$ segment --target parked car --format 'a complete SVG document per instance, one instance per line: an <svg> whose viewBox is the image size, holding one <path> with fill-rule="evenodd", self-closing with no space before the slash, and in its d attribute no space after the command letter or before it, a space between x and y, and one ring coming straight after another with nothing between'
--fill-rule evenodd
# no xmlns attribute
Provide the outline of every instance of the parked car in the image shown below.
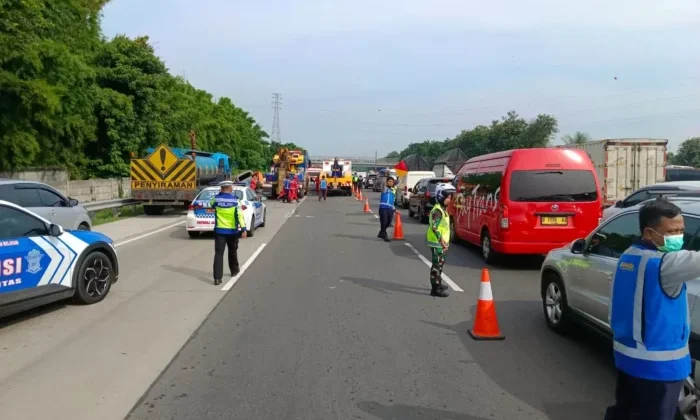
<svg viewBox="0 0 700 420"><path fill-rule="evenodd" d="M398 185L399 189L397 196L398 205L404 208L409 208L409 201L414 187L419 180L426 178L435 178L435 173L431 171L409 171L402 177L398 177Z"/></svg>
<svg viewBox="0 0 700 420"><path fill-rule="evenodd" d="M551 250L569 243L576 238L585 236L597 227L602 218L602 199L598 180L591 160L583 150L552 148L512 150L471 158L458 171L458 193L450 210L457 238L481 246L483 259L488 263L494 262L499 254L545 254Z"/></svg>
<svg viewBox="0 0 700 420"><path fill-rule="evenodd" d="M8 201L0 200L0 260L3 270L0 279L0 318L49 303L69 298L83 304L92 304L102 301L110 291L112 284L118 280L119 269L117 255L111 239L101 233L77 230L65 230L59 225L27 209Z"/></svg>
<svg viewBox="0 0 700 420"><path fill-rule="evenodd" d="M220 191L220 187L215 186L206 188L197 195L188 209L186 220L186 229L190 238L197 238L201 232L213 232L215 225L215 213L214 209L210 207L210 202ZM266 220L266 207L262 201L261 197L256 195L254 191L248 187L241 185L233 185L233 193L238 199L246 221L247 235L252 237L256 228L265 226Z"/></svg>
<svg viewBox="0 0 700 420"><path fill-rule="evenodd" d="M582 323L593 327L611 337L612 333L608 319L612 277L617 268L619 257L641 234L639 226L639 209L642 204L638 204L613 216L584 238L576 240L566 246L550 251L542 265L540 290L545 320L550 328L559 333L564 333L570 330L575 323ZM685 220L685 235L683 249L696 251L700 251L700 199L696 197L672 197L668 199L681 208ZM696 281L686 282L691 329L689 340L693 359L699 359L700 353L700 310L696 305L700 291L700 270ZM695 379L688 378L684 386L683 398L695 398ZM683 408L682 418L696 420L695 404L690 404L693 409L692 413ZM700 373L696 368L694 376ZM678 404L683 407L687 404Z"/></svg>
<svg viewBox="0 0 700 420"><path fill-rule="evenodd" d="M52 187L44 183L10 179L0 179L0 200L4 200L25 208L51 222L71 230L91 230L91 219L86 209L74 199L67 198L62 194Z"/></svg>
<svg viewBox="0 0 700 420"><path fill-rule="evenodd" d="M431 177L420 179L414 186L409 200L408 213L409 217L417 217L421 223L427 223L429 218L429 214L436 202L436 199L434 194L436 188L439 183L450 183L453 181L452 177L447 178Z"/></svg>
<svg viewBox="0 0 700 420"><path fill-rule="evenodd" d="M667 182L651 185L641 188L628 196L623 200L618 201L612 206L603 210L603 221L625 209L636 205L644 201L661 196L677 196L694 195L700 193L700 181L678 181L676 182Z"/></svg>
<svg viewBox="0 0 700 420"><path fill-rule="evenodd" d="M375 174L369 174L365 182L364 188L368 189L372 189L377 179L377 175Z"/></svg>

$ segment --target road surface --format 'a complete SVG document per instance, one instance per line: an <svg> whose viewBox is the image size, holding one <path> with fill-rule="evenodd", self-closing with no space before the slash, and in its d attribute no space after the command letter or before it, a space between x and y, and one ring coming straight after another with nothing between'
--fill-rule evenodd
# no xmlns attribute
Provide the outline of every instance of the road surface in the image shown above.
<svg viewBox="0 0 700 420"><path fill-rule="evenodd" d="M168 227L179 220L164 219L162 229L146 237L126 236L118 250L123 273L106 302L90 307L60 305L13 319L0 330L0 406L5 420L51 417L56 420L105 419L155 420L226 419L343 419L415 420L532 419L569 420L601 418L614 393L614 370L609 342L583 329L567 338L551 333L544 323L539 295L538 260L524 259L509 260L509 267L491 267L491 277L501 328L507 339L500 342L475 342L469 336L482 265L478 251L462 244L452 245L444 271L459 289L445 299L429 297L428 268L405 243L427 257L425 226L403 215L405 241L385 243L376 238L378 222L374 215L362 213L362 204L349 197L332 197L319 204L312 195L298 206L268 202L268 226L257 231L254 237L241 243L241 262L266 244L228 293L211 284L212 238L188 240L182 226ZM379 195L370 193L370 206L376 211ZM111 227L115 233L139 229L122 226Z"/></svg>

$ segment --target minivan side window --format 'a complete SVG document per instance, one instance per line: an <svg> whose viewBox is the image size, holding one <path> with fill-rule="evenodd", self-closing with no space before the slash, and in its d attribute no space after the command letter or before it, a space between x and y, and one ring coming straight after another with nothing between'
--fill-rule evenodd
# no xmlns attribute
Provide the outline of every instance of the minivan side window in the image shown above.
<svg viewBox="0 0 700 420"><path fill-rule="evenodd" d="M639 213L635 212L636 213L626 214L617 218L606 224L594 233L590 242L587 252L591 254L614 258L618 258L641 236L639 226Z"/></svg>
<svg viewBox="0 0 700 420"><path fill-rule="evenodd" d="M630 207L638 204L651 198L651 195L648 190L644 190L633 194L624 200L623 207Z"/></svg>
<svg viewBox="0 0 700 420"><path fill-rule="evenodd" d="M48 235L47 227L42 221L24 212L14 208L5 206L0 206L0 239L4 240L24 237L41 236Z"/></svg>
<svg viewBox="0 0 700 420"><path fill-rule="evenodd" d="M64 198L54 192L43 188L37 190L42 203L44 207L68 207L68 204Z"/></svg>
<svg viewBox="0 0 700 420"><path fill-rule="evenodd" d="M473 190L478 186L476 193L473 198L478 201L474 202L479 206L486 206L488 207L495 206L499 201L501 193L500 189L503 173L499 171L497 172L480 173L468 174L462 177L462 184L465 188L465 193L467 196L471 196Z"/></svg>
<svg viewBox="0 0 700 420"><path fill-rule="evenodd" d="M39 196L37 188L31 187L27 187L25 188L15 188L10 195L6 200L22 207L29 208L44 207Z"/></svg>
<svg viewBox="0 0 700 420"><path fill-rule="evenodd" d="M598 200L598 191L593 172L589 170L543 170L516 170L511 173L510 181L509 200L517 202L537 202L558 201L581 202L592 202Z"/></svg>

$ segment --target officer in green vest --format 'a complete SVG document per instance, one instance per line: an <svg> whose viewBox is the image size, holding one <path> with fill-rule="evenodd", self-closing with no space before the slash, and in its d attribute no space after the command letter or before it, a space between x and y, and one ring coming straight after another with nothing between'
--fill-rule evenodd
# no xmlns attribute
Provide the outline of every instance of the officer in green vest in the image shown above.
<svg viewBox="0 0 700 420"><path fill-rule="evenodd" d="M215 255L213 267L214 285L221 285L223 274L223 262L224 252L228 247L228 264L231 272L231 276L236 276L240 271L237 252L238 246L238 236L241 235L244 239L247 235L245 219L242 211L239 206L239 199L233 192L233 181L224 181L220 183L221 191L210 201L210 207L214 208L215 212L215 226L214 230L215 240Z"/></svg>
<svg viewBox="0 0 700 420"><path fill-rule="evenodd" d="M352 177L353 191L357 191L357 184L358 178L356 174L354 173Z"/></svg>
<svg viewBox="0 0 700 420"><path fill-rule="evenodd" d="M426 236L428 245L432 253L432 265L430 269L431 296L442 297L448 297L447 286L442 284L442 272L446 253L448 249L451 235L449 216L446 211L456 190L453 185L446 183L441 183L436 186L435 192L436 198L436 203L430 212L429 225Z"/></svg>

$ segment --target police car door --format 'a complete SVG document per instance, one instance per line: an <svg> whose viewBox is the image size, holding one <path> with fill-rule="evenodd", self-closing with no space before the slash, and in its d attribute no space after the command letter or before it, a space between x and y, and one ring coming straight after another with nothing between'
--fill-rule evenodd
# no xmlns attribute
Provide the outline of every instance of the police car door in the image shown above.
<svg viewBox="0 0 700 420"><path fill-rule="evenodd" d="M254 210L255 224L257 225L262 219L262 203L259 201L257 201L257 197L255 193L251 189L247 189L246 194L246 198L250 202L246 204L253 206Z"/></svg>
<svg viewBox="0 0 700 420"><path fill-rule="evenodd" d="M19 207L1 203L0 208L0 306L18 301L61 292L70 292L72 284L71 268L76 256L63 242L49 235L49 222Z"/></svg>

